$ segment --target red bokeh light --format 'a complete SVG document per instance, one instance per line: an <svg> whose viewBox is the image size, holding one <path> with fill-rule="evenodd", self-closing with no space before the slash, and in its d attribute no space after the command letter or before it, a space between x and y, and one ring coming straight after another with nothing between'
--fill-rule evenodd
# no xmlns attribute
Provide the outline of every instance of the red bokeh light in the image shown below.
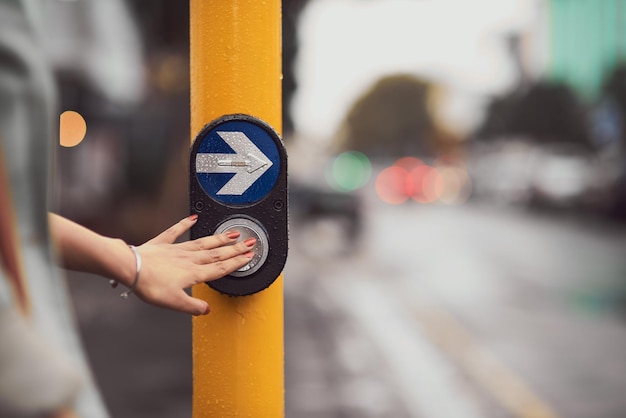
<svg viewBox="0 0 626 418"><path fill-rule="evenodd" d="M380 199L389 204L401 204L410 199L418 203L427 204L438 202L445 204L462 203L466 200L470 189L469 179L464 169L454 166L432 166L415 157L404 157L399 159L391 166L381 171L376 180L376 191Z"/></svg>
<svg viewBox="0 0 626 418"><path fill-rule="evenodd" d="M397 161L392 165L398 167L403 168L408 172L409 172L415 168L424 164L423 161L418 158L409 156L407 157L403 157L397 160Z"/></svg>
<svg viewBox="0 0 626 418"><path fill-rule="evenodd" d="M386 168L379 173L377 177L375 186L377 194L381 200L387 203L396 205L406 202L410 196L407 192L407 185L409 176L409 172L405 168L396 166L395 165Z"/></svg>

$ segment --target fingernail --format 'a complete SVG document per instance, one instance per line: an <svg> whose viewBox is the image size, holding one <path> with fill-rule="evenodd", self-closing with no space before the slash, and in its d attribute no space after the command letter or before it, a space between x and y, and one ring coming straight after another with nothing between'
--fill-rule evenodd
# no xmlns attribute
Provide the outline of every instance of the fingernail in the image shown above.
<svg viewBox="0 0 626 418"><path fill-rule="evenodd" d="M204 313L204 315L211 313L210 312L210 307L207 303Z"/></svg>
<svg viewBox="0 0 626 418"><path fill-rule="evenodd" d="M238 231L231 231L226 234L226 236L230 239L235 239L239 237L240 236L240 232Z"/></svg>
<svg viewBox="0 0 626 418"><path fill-rule="evenodd" d="M248 258L252 258L253 257L255 253L252 251L250 251L244 254L244 256Z"/></svg>
<svg viewBox="0 0 626 418"><path fill-rule="evenodd" d="M187 219L191 221L196 221L198 218L198 214L192 214L194 215L190 215Z"/></svg>
<svg viewBox="0 0 626 418"><path fill-rule="evenodd" d="M256 240L255 238L248 238L248 239L244 241L245 245L249 247L255 246Z"/></svg>

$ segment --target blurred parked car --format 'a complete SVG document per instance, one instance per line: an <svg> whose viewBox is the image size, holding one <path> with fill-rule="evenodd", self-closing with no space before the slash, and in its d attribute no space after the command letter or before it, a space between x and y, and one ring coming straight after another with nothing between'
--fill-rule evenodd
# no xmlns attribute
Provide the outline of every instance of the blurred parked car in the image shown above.
<svg viewBox="0 0 626 418"><path fill-rule="evenodd" d="M580 208L584 206L591 183L593 171L592 172L593 155L586 147L573 143L550 143L536 146L533 154L531 184L531 202L536 205L564 208Z"/></svg>
<svg viewBox="0 0 626 418"><path fill-rule="evenodd" d="M330 256L350 253L356 249L363 227L362 203L359 195L352 193L347 193L336 191L327 186L306 183L295 180L290 180L289 193L290 219L290 234L303 249L306 254L317 256Z"/></svg>
<svg viewBox="0 0 626 418"><path fill-rule="evenodd" d="M474 156L470 168L470 173L474 186L473 196L478 199L493 203L505 205L525 206L531 197L531 190L533 154L533 147L530 142L522 140L508 140L491 145Z"/></svg>

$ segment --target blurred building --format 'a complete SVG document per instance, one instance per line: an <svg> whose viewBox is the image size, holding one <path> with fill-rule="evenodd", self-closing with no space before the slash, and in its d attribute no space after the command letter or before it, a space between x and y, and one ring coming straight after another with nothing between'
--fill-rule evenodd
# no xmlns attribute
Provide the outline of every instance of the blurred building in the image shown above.
<svg viewBox="0 0 626 418"><path fill-rule="evenodd" d="M550 52L549 73L553 79L564 82L572 87L585 98L592 99L599 93L607 73L626 58L626 0L548 0L549 46Z"/></svg>

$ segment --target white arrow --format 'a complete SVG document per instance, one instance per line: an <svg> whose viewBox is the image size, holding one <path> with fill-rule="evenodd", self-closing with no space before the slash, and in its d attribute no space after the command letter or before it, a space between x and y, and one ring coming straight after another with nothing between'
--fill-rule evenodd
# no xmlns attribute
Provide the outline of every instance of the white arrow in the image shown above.
<svg viewBox="0 0 626 418"><path fill-rule="evenodd" d="M236 152L233 154L221 154L199 153L196 156L196 172L199 173L236 173L217 193L217 195L241 195L264 173L270 168L273 164L261 150L242 132L223 131L216 133Z"/></svg>

